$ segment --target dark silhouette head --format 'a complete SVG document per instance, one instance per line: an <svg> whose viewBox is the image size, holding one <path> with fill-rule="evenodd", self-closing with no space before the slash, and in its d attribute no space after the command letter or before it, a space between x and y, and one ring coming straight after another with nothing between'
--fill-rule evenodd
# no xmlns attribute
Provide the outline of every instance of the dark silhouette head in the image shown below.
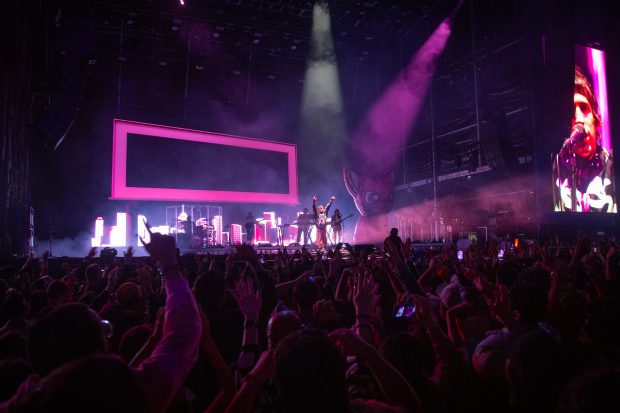
<svg viewBox="0 0 620 413"><path fill-rule="evenodd" d="M348 404L345 379L346 368L344 355L323 333L317 330L302 330L285 337L277 347L274 355L276 366L276 373L275 378L282 405L284 411L297 413L332 412L345 412Z"/></svg>
<svg viewBox="0 0 620 413"><path fill-rule="evenodd" d="M54 369L68 362L81 357L105 353L107 352L107 345L102 329L101 320L97 314L86 306L80 303L71 303L57 307L46 314L32 326L28 343L28 352L33 369L40 375L45 375Z"/></svg>
<svg viewBox="0 0 620 413"><path fill-rule="evenodd" d="M38 386L19 401L16 411L21 412L43 412L47 413L98 412L140 413L150 411L145 393L143 388L130 368L117 358L105 356L92 356L72 361L51 372Z"/></svg>

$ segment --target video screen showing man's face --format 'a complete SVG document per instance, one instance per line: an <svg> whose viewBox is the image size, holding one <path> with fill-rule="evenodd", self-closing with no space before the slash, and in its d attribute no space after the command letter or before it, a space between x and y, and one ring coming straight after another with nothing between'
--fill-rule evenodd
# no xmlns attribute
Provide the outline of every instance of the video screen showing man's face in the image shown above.
<svg viewBox="0 0 620 413"><path fill-rule="evenodd" d="M580 125L585 129L584 137L575 144L573 149L576 155L582 158L589 159L596 153L597 147L597 140L598 128L600 125L600 118L597 113L593 110L592 105L588 98L581 93L576 89L574 93L574 113L572 121L572 129L574 130L576 126Z"/></svg>
<svg viewBox="0 0 620 413"><path fill-rule="evenodd" d="M607 95L603 52L590 48L578 46L576 50L576 58L573 101L573 115L570 130L553 162L554 200L554 211L587 212L617 212L613 171L613 161L607 114Z"/></svg>

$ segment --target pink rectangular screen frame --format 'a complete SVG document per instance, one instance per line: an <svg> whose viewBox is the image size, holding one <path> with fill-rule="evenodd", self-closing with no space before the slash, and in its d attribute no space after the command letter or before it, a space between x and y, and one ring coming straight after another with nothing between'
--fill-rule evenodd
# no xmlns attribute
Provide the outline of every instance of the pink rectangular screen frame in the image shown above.
<svg viewBox="0 0 620 413"><path fill-rule="evenodd" d="M154 200L177 201L206 201L283 204L298 204L298 185L296 145L220 134L117 119L113 120L112 174L111 199ZM288 194L279 193L203 190L167 188L135 187L129 187L126 182L127 164L127 138L130 133L156 137L199 142L286 153L288 161Z"/></svg>

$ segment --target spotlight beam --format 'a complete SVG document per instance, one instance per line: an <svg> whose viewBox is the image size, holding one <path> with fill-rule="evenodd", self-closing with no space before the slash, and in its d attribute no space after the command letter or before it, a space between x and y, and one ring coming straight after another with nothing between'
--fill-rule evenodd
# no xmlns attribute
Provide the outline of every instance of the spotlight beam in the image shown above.
<svg viewBox="0 0 620 413"><path fill-rule="evenodd" d="M304 79L301 114L301 134L302 138L301 150L316 161L306 167L313 170L307 172L317 177L323 176L328 177L334 174L328 167L338 164L347 134L343 109L343 102L338 67L333 38L328 3L321 1L314 2L311 38L311 48ZM330 151L324 151L328 146Z"/></svg>
<svg viewBox="0 0 620 413"><path fill-rule="evenodd" d="M451 33L450 18L445 18L413 57L409 64L397 77L386 91L372 107L366 119L356 131L354 139L362 156L361 162L371 166L384 168L394 166L398 159L398 152L402 147L412 129L424 100L438 60L445 48L448 39Z"/></svg>

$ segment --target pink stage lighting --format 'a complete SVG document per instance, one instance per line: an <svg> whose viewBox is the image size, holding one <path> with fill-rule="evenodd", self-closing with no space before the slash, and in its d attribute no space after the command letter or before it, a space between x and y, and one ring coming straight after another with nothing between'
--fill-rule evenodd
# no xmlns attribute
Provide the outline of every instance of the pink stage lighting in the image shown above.
<svg viewBox="0 0 620 413"><path fill-rule="evenodd" d="M111 199L155 200L178 201L196 201L200 202L209 201L253 203L288 204L298 204L297 166L296 145L227 135L137 122L114 119L112 170ZM287 157L288 181L288 193L283 193L229 191L221 190L207 190L127 186L127 144L128 134L133 134L178 140L200 142L220 145L284 153Z"/></svg>

